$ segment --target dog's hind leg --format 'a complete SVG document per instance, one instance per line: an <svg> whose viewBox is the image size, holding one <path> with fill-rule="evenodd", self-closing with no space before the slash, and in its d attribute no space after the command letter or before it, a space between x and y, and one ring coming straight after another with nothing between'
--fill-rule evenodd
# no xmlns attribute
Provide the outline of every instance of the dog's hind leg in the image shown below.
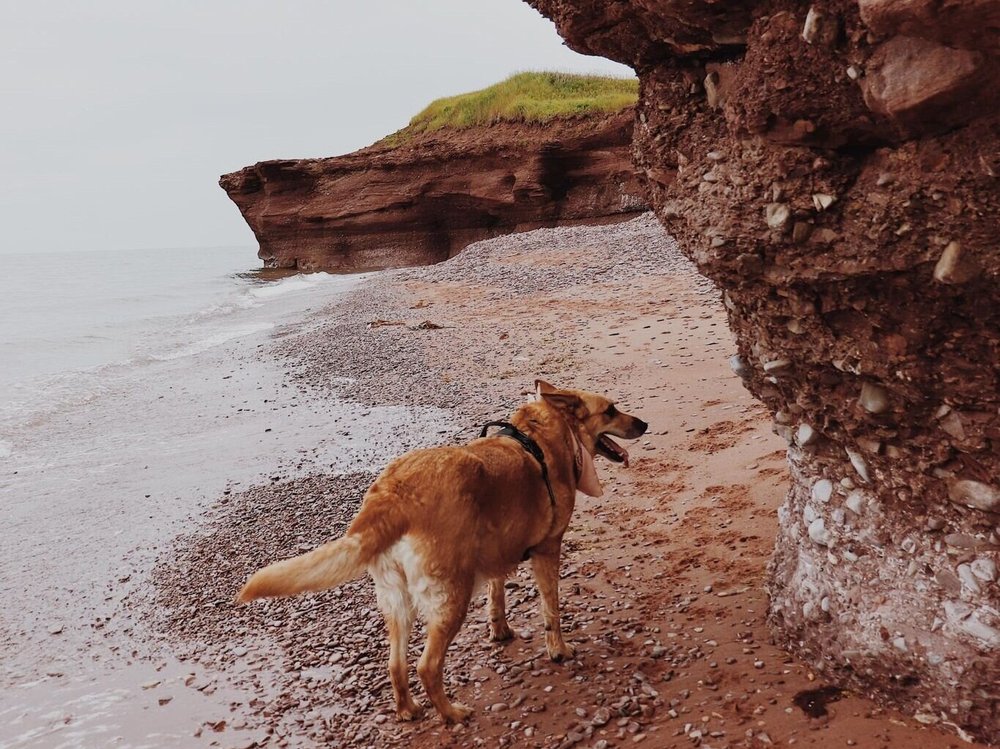
<svg viewBox="0 0 1000 749"><path fill-rule="evenodd" d="M534 548L531 557L533 572L540 595L546 636L546 646L549 657L558 663L575 655L575 648L564 641L561 630L558 591L559 565L561 541L557 540Z"/></svg>
<svg viewBox="0 0 1000 749"><path fill-rule="evenodd" d="M397 716L403 720L415 720L423 714L423 708L412 697L409 687L409 676L407 656L408 646L415 614L405 575L394 560L383 557L369 569L375 585L378 604L386 623L390 649L388 668L396 706Z"/></svg>
<svg viewBox="0 0 1000 749"><path fill-rule="evenodd" d="M489 580L488 585L490 639L494 641L506 641L512 639L514 635L506 619L504 578L500 577Z"/></svg>
<svg viewBox="0 0 1000 749"><path fill-rule="evenodd" d="M438 609L427 623L427 641L417 666L418 675L431 702L447 723L459 723L471 714L472 709L460 703L450 703L443 686L443 669L446 652L465 618L472 592L471 585L463 589L450 588L447 597L443 596Z"/></svg>
<svg viewBox="0 0 1000 749"><path fill-rule="evenodd" d="M397 716L403 720L415 720L423 715L423 707L413 699L409 687L409 677L407 653L413 619L410 615L409 617L391 618L386 619L390 643L389 672L395 700Z"/></svg>

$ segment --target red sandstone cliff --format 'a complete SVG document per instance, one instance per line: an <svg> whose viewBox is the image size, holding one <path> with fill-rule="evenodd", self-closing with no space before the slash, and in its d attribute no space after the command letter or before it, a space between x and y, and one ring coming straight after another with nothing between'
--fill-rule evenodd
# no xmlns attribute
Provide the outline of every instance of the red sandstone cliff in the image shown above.
<svg viewBox="0 0 1000 749"><path fill-rule="evenodd" d="M657 214L685 251L720 288L740 350L732 364L749 389L772 409L776 431L787 439L792 486L779 515L781 527L770 572L771 620L776 638L830 677L917 713L923 722L957 724L982 739L1000 743L1000 148L1000 3L996 0L793 0L714 2L695 0L528 0L553 20L571 47L633 65L640 79L635 152Z"/></svg>
<svg viewBox="0 0 1000 749"><path fill-rule="evenodd" d="M309 270L354 271L433 263L449 258L471 242L506 233L565 224L598 223L622 219L647 208L631 161L632 111L614 114L558 119L539 124L497 123L488 128L448 129L412 136L397 147L380 143L345 156L320 159L265 161L221 177L220 184L239 208L257 238L265 266Z"/></svg>

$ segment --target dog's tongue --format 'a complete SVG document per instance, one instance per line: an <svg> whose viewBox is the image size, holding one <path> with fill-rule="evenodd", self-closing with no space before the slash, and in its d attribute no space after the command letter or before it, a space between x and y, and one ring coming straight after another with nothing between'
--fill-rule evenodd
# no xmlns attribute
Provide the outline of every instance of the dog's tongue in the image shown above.
<svg viewBox="0 0 1000 749"><path fill-rule="evenodd" d="M629 467L629 455L627 450L606 435L602 435L600 438L601 443L611 452L617 454L622 459L624 467Z"/></svg>

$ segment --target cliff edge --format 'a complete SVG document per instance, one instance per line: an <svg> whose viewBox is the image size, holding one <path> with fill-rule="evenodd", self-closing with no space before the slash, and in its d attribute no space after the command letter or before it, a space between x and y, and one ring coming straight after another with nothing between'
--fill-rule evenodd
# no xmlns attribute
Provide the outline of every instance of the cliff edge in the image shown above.
<svg viewBox="0 0 1000 749"><path fill-rule="evenodd" d="M773 413L775 431L787 441L791 488L779 513L780 527L769 572L770 620L775 638L827 678L911 712L919 721L954 727L987 742L1000 743L1000 312L1000 4L995 0L813 0L741 0L737 2L528 0L551 19L572 48L629 63L641 78L634 152L658 216L689 257L720 289L739 351L732 368Z"/></svg>
<svg viewBox="0 0 1000 749"><path fill-rule="evenodd" d="M259 242L259 256L267 267L307 270L358 271L435 263L453 256L470 243L502 234L567 224L604 223L623 219L647 209L631 159L634 81L554 74L523 73L484 91L434 102L403 130L363 150L332 158L264 161L221 177L219 183L238 207ZM512 85L519 91L498 110L498 91L509 92ZM603 81L615 89L610 95L596 94L593 87Z"/></svg>

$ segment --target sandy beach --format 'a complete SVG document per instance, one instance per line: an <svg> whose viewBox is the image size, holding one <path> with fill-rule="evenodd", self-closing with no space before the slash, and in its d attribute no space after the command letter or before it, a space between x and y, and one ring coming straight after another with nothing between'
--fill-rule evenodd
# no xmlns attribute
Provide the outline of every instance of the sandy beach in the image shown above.
<svg viewBox="0 0 1000 749"><path fill-rule="evenodd" d="M193 742L226 747L392 746L765 746L964 747L954 732L876 707L862 695L839 693L769 641L763 579L785 487L784 443L771 433L769 419L728 368L732 346L718 292L695 272L651 216L612 226L544 230L482 242L439 266L384 273L319 313L302 335L287 330L272 346L295 385L323 396L348 397L368 408L393 405L446 408L451 426L413 441L437 445L473 438L484 421L505 416L525 398L534 378L607 393L651 424L650 433L632 445L629 469L599 461L605 496L581 499L566 539L561 585L564 627L579 655L563 666L546 659L536 593L526 565L508 582L509 617L517 639L504 645L488 642L484 600L477 599L446 663L448 689L476 709L469 724L448 729L435 716L410 724L395 721L385 666L384 628L367 578L322 594L237 608L229 602L246 575L264 563L311 548L343 532L372 476L371 469L333 476L315 468L299 479L275 474L268 483L220 496L196 531L179 537L120 613L136 620L136 637L192 666L191 674L150 687L152 694L226 694L229 709L191 728ZM344 422L327 425L348 439L376 443L387 435L359 434Z"/></svg>

